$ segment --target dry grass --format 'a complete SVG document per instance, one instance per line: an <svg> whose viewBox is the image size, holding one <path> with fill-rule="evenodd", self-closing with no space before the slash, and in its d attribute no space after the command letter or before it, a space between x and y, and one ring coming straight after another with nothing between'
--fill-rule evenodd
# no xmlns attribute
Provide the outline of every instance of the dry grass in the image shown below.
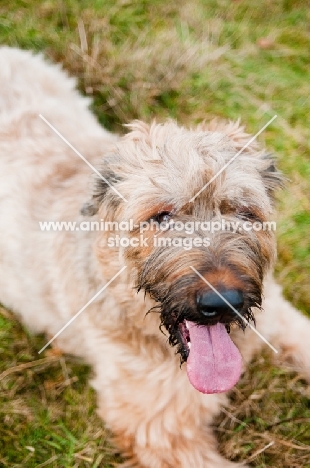
<svg viewBox="0 0 310 468"><path fill-rule="evenodd" d="M160 106L160 99L168 93L178 93L180 83L184 82L188 76L196 73L218 59L224 50L218 47L212 47L207 36L194 41L186 32L179 32L175 29L160 31L155 38L148 32L143 32L136 38L125 41L122 45L121 54L118 46L106 40L101 31L101 25L94 21L85 24L81 17L78 22L78 28L80 44L71 44L71 52L68 58L68 62L77 64L77 73L82 79L84 89L87 94L101 94L107 96L106 105L102 107L102 111L107 113L112 112L122 122L127 122L135 118L150 117L150 112L154 114L153 108Z"/></svg>
<svg viewBox="0 0 310 468"><path fill-rule="evenodd" d="M0 396L2 403L0 412L2 421L0 428L0 466L19 467L23 468L45 466L56 468L63 467L99 467L104 459L104 466L108 468L116 458L108 442L108 435L96 414L94 393L88 385L89 369L76 359L62 356L57 350L48 350L43 358L39 358L37 346L45 342L45 338L35 338L27 333L8 311L0 308L1 342L4 348L0 348L0 352L5 351L6 362L1 364L0 373Z"/></svg>

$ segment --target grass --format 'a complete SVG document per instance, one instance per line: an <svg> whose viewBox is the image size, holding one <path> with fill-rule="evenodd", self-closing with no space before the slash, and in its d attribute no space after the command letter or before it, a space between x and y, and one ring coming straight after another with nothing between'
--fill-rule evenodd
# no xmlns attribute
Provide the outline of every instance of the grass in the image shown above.
<svg viewBox="0 0 310 468"><path fill-rule="evenodd" d="M310 15L306 2L293 0L260 1L194 0L179 3L159 0L133 2L129 0L57 0L14 0L0 4L0 43L43 52L52 60L62 62L70 74L78 77L80 90L94 98L93 109L100 121L109 128L121 132L121 125L134 118L144 119L173 117L188 125L213 116L235 119L239 117L254 134L275 114L279 116L260 138L276 156L279 166L288 179L287 187L279 196L278 238L279 252L276 274L288 298L307 314L310 310L309 274L310 270L310 156L308 117L310 113L309 85L310 71L308 66L310 41L308 30ZM1 308L0 321L0 394L2 423L0 427L0 466L29 468L38 467L110 467L115 459L109 441L109 435L95 413L95 397L87 382L91 371L81 363L48 350L42 358L37 353L46 339L29 335L7 310ZM268 353L257 359L232 394L229 407L223 411L216 428L221 451L234 460L248 460L253 467L291 468L310 467L310 416L309 389L299 375L273 366Z"/></svg>

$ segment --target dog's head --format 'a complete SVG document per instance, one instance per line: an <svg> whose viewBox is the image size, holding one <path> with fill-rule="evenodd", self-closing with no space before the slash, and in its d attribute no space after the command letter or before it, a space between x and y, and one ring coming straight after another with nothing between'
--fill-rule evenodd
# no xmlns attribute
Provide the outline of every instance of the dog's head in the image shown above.
<svg viewBox="0 0 310 468"><path fill-rule="evenodd" d="M140 122L131 124L131 132L120 140L113 151L105 157L102 178L98 180L90 210L99 211L101 217L108 221L128 223L128 231L117 232L123 240L119 244L125 263L130 267L137 289L142 290L154 300L160 313L161 324L168 331L170 345L176 345L182 361L187 361L187 370L191 383L200 391L210 393L228 390L237 382L241 371L241 356L229 336L230 327L235 323L244 329L248 321L254 321L255 310L261 306L263 278L275 259L276 246L271 222L273 193L282 180L270 156L259 150L255 141L248 145L250 138L237 123L202 125L193 130L187 130L172 122L148 126Z"/></svg>

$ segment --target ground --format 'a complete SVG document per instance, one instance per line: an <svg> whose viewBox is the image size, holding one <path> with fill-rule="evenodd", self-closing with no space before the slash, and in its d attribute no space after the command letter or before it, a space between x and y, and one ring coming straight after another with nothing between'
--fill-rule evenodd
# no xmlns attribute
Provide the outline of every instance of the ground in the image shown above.
<svg viewBox="0 0 310 468"><path fill-rule="evenodd" d="M0 43L42 51L53 61L62 62L71 75L78 76L80 91L94 98L93 109L102 123L114 131L123 132L121 125L137 117L148 120L155 116L160 120L171 116L187 126L214 116L233 119L241 118L250 132L255 133L276 113L277 118L259 138L276 155L279 166L287 178L286 188L278 197L277 205L279 212L277 231L279 250L276 275L288 298L310 317L310 290L309 285L310 255L310 152L308 118L310 111L309 23L310 11L304 1L189 0L185 2L108 0L57 0L12 0L0 3ZM37 352L46 342L45 338L32 336L15 320L10 312L0 307L0 397L2 422L0 426L0 466L13 468L64 467L110 468L115 459L108 441L108 435L95 412L95 397L87 382L92 372L81 363L48 350L43 356ZM310 391L302 378L289 370L276 368L270 362L270 356L267 352L256 360L233 392L229 407L224 410L216 428L221 452L237 461L246 460L254 467L291 468L310 467Z"/></svg>

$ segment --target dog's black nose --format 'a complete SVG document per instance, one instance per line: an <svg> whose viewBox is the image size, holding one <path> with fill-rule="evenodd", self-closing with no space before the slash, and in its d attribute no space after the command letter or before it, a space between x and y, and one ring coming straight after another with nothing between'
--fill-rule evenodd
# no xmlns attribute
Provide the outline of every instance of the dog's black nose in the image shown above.
<svg viewBox="0 0 310 468"><path fill-rule="evenodd" d="M220 297L215 291L208 291L198 296L197 303L198 311L206 317L206 318L215 319L231 320L235 315L235 313L224 300L224 299L233 307L238 311L243 307L244 301L243 293L240 290L233 290L219 291L222 297Z"/></svg>

